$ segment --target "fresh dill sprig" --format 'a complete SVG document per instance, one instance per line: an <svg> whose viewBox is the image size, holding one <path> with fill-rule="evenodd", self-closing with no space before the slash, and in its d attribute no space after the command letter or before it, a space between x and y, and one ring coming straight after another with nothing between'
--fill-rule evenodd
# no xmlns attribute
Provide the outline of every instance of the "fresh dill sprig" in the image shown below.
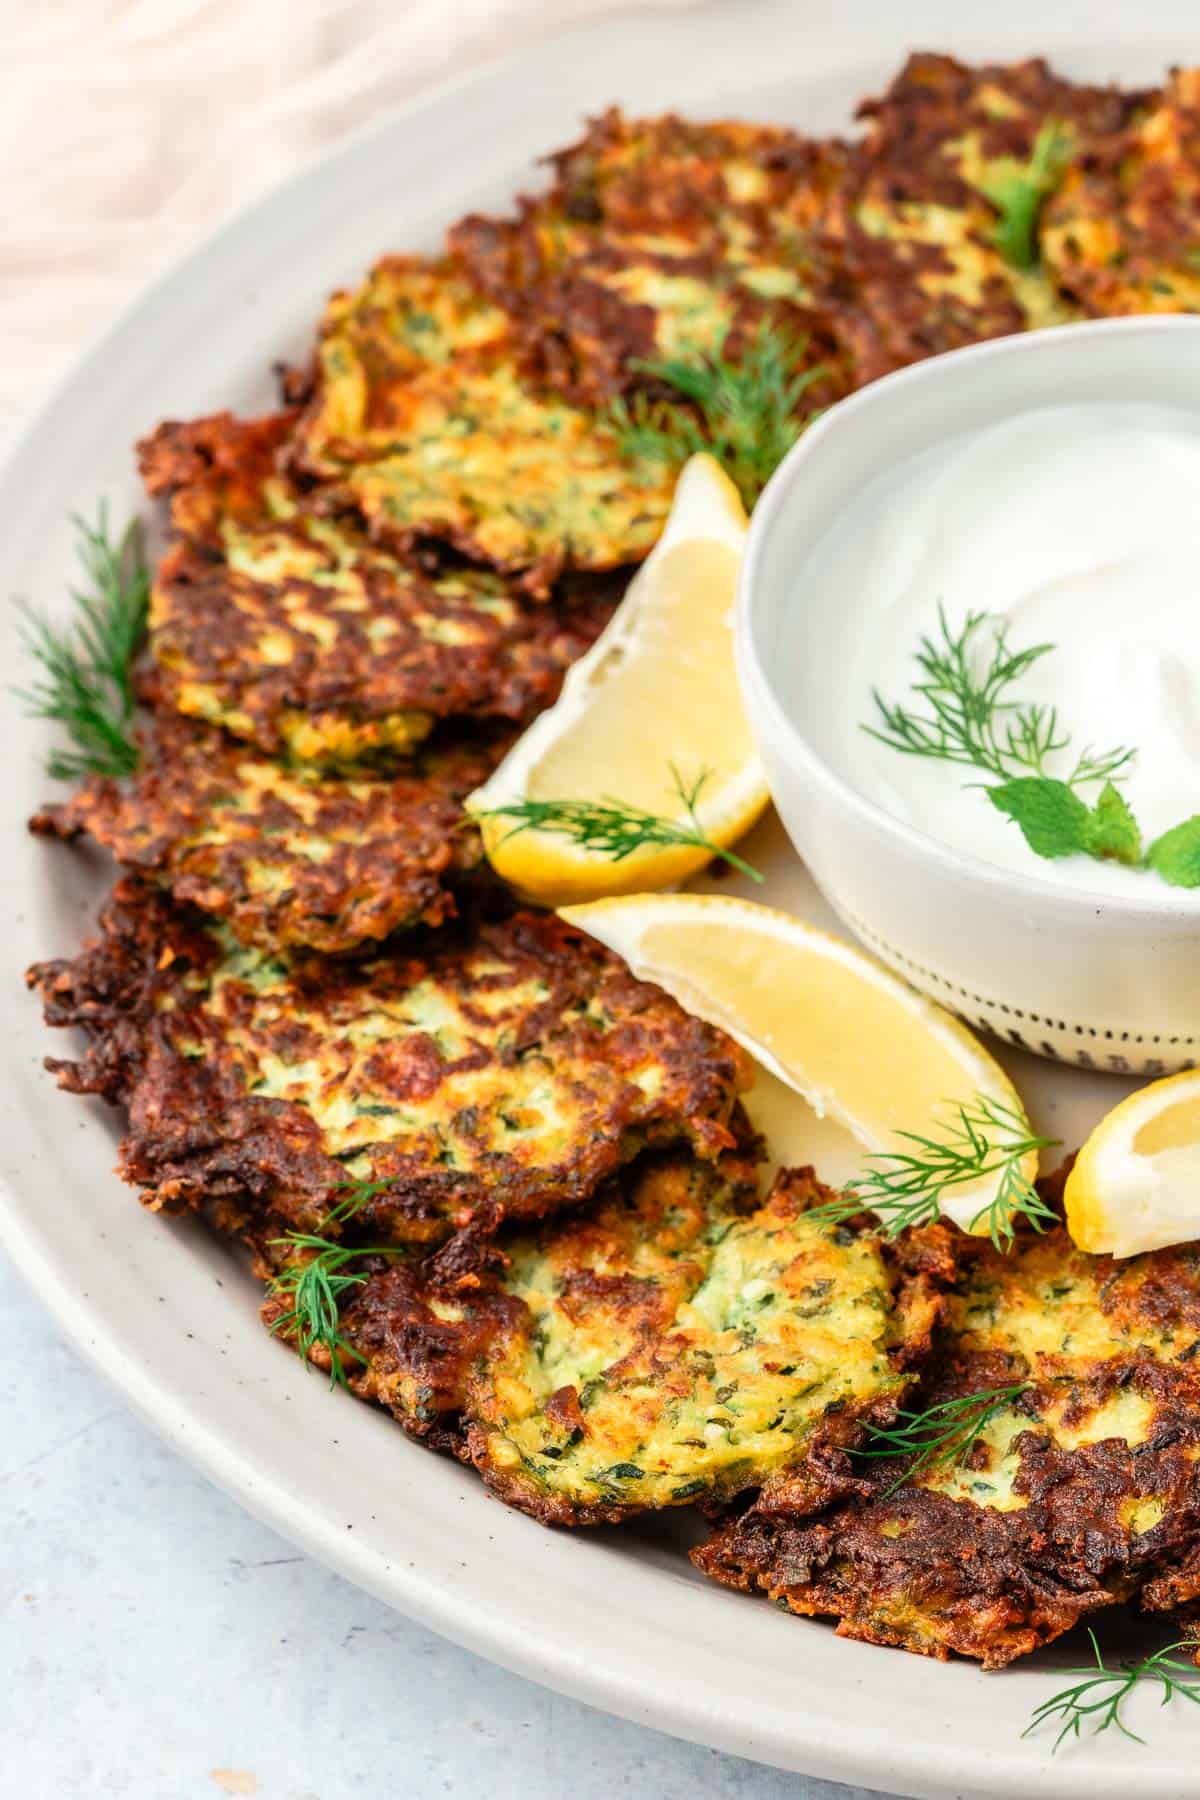
<svg viewBox="0 0 1200 1800"><path fill-rule="evenodd" d="M1044 643L1013 651L1009 646L1006 626L996 627L993 642L976 668L979 634L990 618L985 612L969 613L960 631L954 631L939 606L939 638L922 637L915 657L923 678L914 684L914 691L923 697L928 709L922 714L873 692L882 725L864 727L870 737L899 752L974 768L1002 782L1023 776L1048 776L1048 759L1070 744L1053 706L1017 704L1011 697L1011 687L1056 646ZM1105 753L1086 750L1078 758L1067 784L1073 787L1116 778L1134 758L1134 750L1121 747Z"/></svg>
<svg viewBox="0 0 1200 1800"><path fill-rule="evenodd" d="M332 1208L323 1221L322 1230L328 1231L331 1226L340 1225L352 1218L366 1205L381 1194L390 1190L394 1184L387 1180L361 1180L349 1177L336 1190L343 1196Z"/></svg>
<svg viewBox="0 0 1200 1800"><path fill-rule="evenodd" d="M139 520L134 519L117 539L111 537L106 506L100 505L95 526L76 516L77 550L85 583L71 592L78 611L72 626L60 627L27 610L23 643L42 671L32 686L16 690L32 715L62 723L75 749L53 749L46 762L50 776L72 780L93 773L120 777L136 770L139 756L132 729L136 706L131 666L146 631L150 583Z"/></svg>
<svg viewBox="0 0 1200 1800"><path fill-rule="evenodd" d="M928 1466L948 1463L963 1467L972 1448L990 1422L1027 1390L1028 1383L1020 1383L986 1390L933 1405L921 1411L900 1410L891 1426L874 1425L869 1428L870 1442L849 1452L853 1457L893 1459L900 1456L913 1458L880 1497L887 1498Z"/></svg>
<svg viewBox="0 0 1200 1800"><path fill-rule="evenodd" d="M1019 1219L1040 1234L1058 1223L1058 1213L1042 1200L1034 1184L1022 1171L1017 1160L1010 1160L1002 1170L999 1184L991 1201L970 1219L971 1230L984 1223L994 1248L1004 1253L1011 1249L1015 1240L1014 1221ZM1025 1141L1027 1150L1036 1151L1053 1146L1057 1140L1030 1136Z"/></svg>
<svg viewBox="0 0 1200 1800"><path fill-rule="evenodd" d="M1031 269L1039 259L1037 227L1041 205L1058 185L1070 161L1073 148L1071 136L1060 122L1049 119L1039 130L1027 163L1019 164L1010 159L999 159L992 172L979 183L980 190L999 213L993 232L993 244L1007 263L1018 269Z"/></svg>
<svg viewBox="0 0 1200 1800"><path fill-rule="evenodd" d="M362 1208L392 1185L389 1181L346 1178L337 1191L343 1196L331 1207L315 1233L290 1232L269 1241L273 1247L312 1254L292 1262L271 1279L267 1287L267 1299L289 1298L292 1306L273 1321L270 1331L293 1338L306 1364L313 1348L320 1344L329 1355L331 1386L345 1383L343 1358L349 1356L363 1363L362 1355L340 1334L340 1312L343 1296L369 1279L366 1271L351 1267L358 1259L373 1256L392 1258L403 1253L395 1247L346 1246L332 1241L324 1234L354 1218Z"/></svg>
<svg viewBox="0 0 1200 1800"><path fill-rule="evenodd" d="M922 676L913 689L927 704L922 712L872 693L880 721L861 728L892 751L976 769L988 779L979 783L996 810L1016 823L1034 854L1047 860L1078 855L1157 873L1168 885L1200 888L1200 813L1185 819L1145 846L1137 818L1115 783L1124 778L1137 752L1125 746L1102 752L1084 748L1065 775L1052 774L1049 761L1070 747L1054 706L1018 703L1010 694L1014 684L1056 646L1047 643L1011 650L1004 624L994 624L990 646L977 638L990 615L972 611L956 633L939 606L939 638L921 637L915 657ZM1101 790L1093 802L1079 791L1097 784Z"/></svg>
<svg viewBox="0 0 1200 1800"><path fill-rule="evenodd" d="M673 786L687 816L686 822L656 814L610 797L591 800L556 799L515 801L479 812L476 817L513 820L502 841L533 829L565 837L606 859L619 863L642 848L680 846L700 849L761 884L765 876L734 852L715 843L704 830L697 813L700 794L713 772L702 769L689 786L674 764L670 764Z"/></svg>
<svg viewBox="0 0 1200 1800"><path fill-rule="evenodd" d="M340 1328L341 1305L347 1293L368 1281L370 1271L354 1265L369 1257L394 1258L404 1253L394 1246L361 1247L337 1244L319 1233L287 1232L283 1237L271 1240L272 1246L307 1254L284 1267L267 1285L268 1299L285 1298L291 1305L271 1323L270 1332L292 1338L306 1364L314 1347L321 1346L330 1357L330 1386L346 1385L344 1357L364 1363L361 1353L342 1335Z"/></svg>
<svg viewBox="0 0 1200 1800"><path fill-rule="evenodd" d="M940 1215L942 1195L964 1186L973 1186L992 1174L1000 1177L993 1197L970 1220L971 1229L985 1223L993 1245L1002 1252L1012 1246L1015 1220L1020 1217L1039 1232L1058 1219L1020 1167L1026 1156L1052 1146L1055 1141L1033 1133L1021 1109L979 1093L973 1101L956 1104L955 1115L936 1137L907 1131L896 1134L908 1147L874 1154L865 1173L853 1181L837 1199L813 1209L809 1215L837 1225L865 1209L877 1214L884 1237L893 1238L907 1228L930 1223Z"/></svg>
<svg viewBox="0 0 1200 1800"><path fill-rule="evenodd" d="M1061 1721L1052 1754L1069 1738L1079 1739L1088 1723L1094 1735L1115 1726L1124 1736L1139 1744L1145 1741L1126 1724L1121 1709L1140 1682L1157 1683L1161 1691L1160 1705L1165 1706L1178 1697L1200 1705L1200 1670L1194 1662L1180 1661L1175 1652L1200 1649L1200 1640L1180 1639L1139 1661L1124 1660L1111 1669L1105 1662L1093 1630L1088 1630L1095 1663L1067 1672L1084 1678L1038 1705L1022 1735L1026 1737L1051 1720Z"/></svg>
<svg viewBox="0 0 1200 1800"><path fill-rule="evenodd" d="M691 455L705 450L721 461L750 508L775 469L804 427L797 410L803 393L823 373L822 367L802 367L807 341L768 321L762 324L736 363L725 356L726 328L709 351L698 350L678 356L635 360L630 367L674 389L688 405L653 399L642 391L611 406L608 420L626 460L655 459L681 465Z"/></svg>

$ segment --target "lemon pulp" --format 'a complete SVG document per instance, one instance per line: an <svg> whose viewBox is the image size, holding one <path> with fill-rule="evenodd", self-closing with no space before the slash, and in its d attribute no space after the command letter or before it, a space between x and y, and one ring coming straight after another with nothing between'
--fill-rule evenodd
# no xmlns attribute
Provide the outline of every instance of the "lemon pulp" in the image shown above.
<svg viewBox="0 0 1200 1800"><path fill-rule="evenodd" d="M730 897L652 893L564 908L562 914L623 956L635 973L668 989L686 1009L728 1031L775 1077L846 1129L870 1153L905 1148L905 1132L943 1138L964 1106L987 1098L1011 1110L1023 1122L1020 1100L1006 1074L967 1028L853 945L771 908ZM986 1231L988 1221L980 1218L997 1192L999 1176L995 1173L943 1191L940 1209L965 1228ZM1021 1173L1032 1179L1037 1167L1032 1151L1019 1162Z"/></svg>
<svg viewBox="0 0 1200 1800"><path fill-rule="evenodd" d="M536 719L488 781L466 803L480 826L486 852L497 873L528 899L547 905L667 887L699 871L714 852L702 843L645 843L619 859L556 829L551 822L524 823L520 809L531 803L563 801L619 805L700 834L711 846L726 848L750 827L768 802L767 790L740 697L734 665L732 626L736 582L748 521L735 488L711 456L697 455L685 466L663 534L600 640L569 672L557 704Z"/></svg>

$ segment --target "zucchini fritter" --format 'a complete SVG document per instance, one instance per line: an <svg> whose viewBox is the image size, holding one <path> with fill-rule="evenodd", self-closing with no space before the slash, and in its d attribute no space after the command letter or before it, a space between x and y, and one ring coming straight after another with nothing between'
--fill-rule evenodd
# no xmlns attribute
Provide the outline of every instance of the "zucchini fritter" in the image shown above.
<svg viewBox="0 0 1200 1800"><path fill-rule="evenodd" d="M1144 104L1125 130L1115 130L1092 147L1071 170L1044 210L1041 234L1043 256L1054 277L1086 312L1100 316L1200 310L1200 68L1176 70L1155 104Z"/></svg>
<svg viewBox="0 0 1200 1800"><path fill-rule="evenodd" d="M262 750L329 765L409 749L441 718L466 715L525 722L556 698L566 669L596 637L613 612L611 598L582 594L550 607L531 605L495 573L465 568L434 574L369 544L358 527L330 510L327 496L307 494L276 471L276 461L293 423L287 414L243 422L225 414L187 424L165 424L139 448L148 491L170 495L175 542L160 565L153 587L150 628L154 698L255 742Z"/></svg>
<svg viewBox="0 0 1200 1800"><path fill-rule="evenodd" d="M1117 127L1127 118L1137 96L1065 82L1040 61L969 68L949 56L914 55L882 97L863 104L858 115L867 121L866 137L832 198L824 223L829 280L824 292L834 334L851 359L856 385L935 353L1007 333L1064 322L1075 314L1040 267L1016 268L1000 253L994 241L997 213L983 190L1028 163L1041 130L1052 124L1066 145L1076 148Z"/></svg>
<svg viewBox="0 0 1200 1800"><path fill-rule="evenodd" d="M806 1492L820 1493L822 1460L861 1436L864 1419L889 1419L912 1378L908 1366L924 1351L938 1301L925 1276L906 1277L866 1225L836 1227L810 1217L809 1208L825 1196L809 1170L782 1173L765 1203L756 1206L752 1163L745 1151L706 1164L681 1151L648 1158L616 1178L588 1213L549 1222L533 1234L486 1248L478 1266L394 1267L372 1276L342 1320L342 1331L367 1368L354 1386L391 1407L406 1428L462 1455L502 1498L548 1523L615 1521L641 1510L728 1497L802 1467Z"/></svg>
<svg viewBox="0 0 1200 1800"><path fill-rule="evenodd" d="M1078 157L1120 135L1145 97L1061 80L1041 61L970 68L946 56L914 56L884 96L860 109L869 126L862 143L806 139L783 127L602 114L579 142L549 158L555 175L545 193L522 200L511 218L467 217L451 230L443 258L385 257L357 289L333 296L322 325L313 391L297 423L291 462L361 511L375 540L404 547L433 538L524 579L537 592L562 568L601 569L644 556L665 518L672 470L635 431L618 440L604 418L609 401L638 389L652 400L670 395L643 367L648 358L720 351L733 362L766 321L781 328L803 366L821 376L803 395L806 413L887 371L961 344L1077 316L1074 302L1041 266L1018 267L997 248L993 184L1019 176L1047 127Z"/></svg>
<svg viewBox="0 0 1200 1800"><path fill-rule="evenodd" d="M46 808L30 822L33 830L69 839L86 832L125 865L151 873L178 899L226 921L235 939L264 947L304 947L336 955L420 924L435 926L455 913L454 893L483 862L482 842L460 803L495 767L511 740L511 732L428 744L396 773L323 774L305 766L283 764L209 726L161 711L141 737L141 768L128 783L93 776L66 804Z"/></svg>
<svg viewBox="0 0 1200 1800"><path fill-rule="evenodd" d="M901 1486L904 1464L855 1464L859 1497L822 1514L796 1504L774 1505L769 1494L693 1555L704 1572L737 1587L762 1590L797 1613L836 1615L839 1633L942 1658L955 1651L996 1668L1048 1642L1096 1610L1132 1597L1146 1581L1148 1604L1175 1609L1200 1591L1200 1569L1194 1570L1200 1531L1200 1247L1191 1244L1119 1262L1079 1252L1061 1226L1041 1237L1025 1236L1007 1256L977 1238L959 1240L960 1271L920 1403L933 1405L1026 1382L1025 1391L991 1417L963 1462L932 1463Z"/></svg>
<svg viewBox="0 0 1200 1800"><path fill-rule="evenodd" d="M125 1104L131 1118L120 1167L153 1206L177 1209L230 1199L307 1231L322 1226L354 1182L379 1184L356 1214L356 1227L398 1242L436 1241L469 1224L535 1216L586 1200L604 1179L646 1146L687 1140L705 1157L728 1148L735 1094L750 1081L749 1059L722 1033L691 1018L661 990L635 979L614 955L552 916L519 915L503 923L443 931L421 948L353 963L239 948L226 930L185 914L133 877L120 882L102 917L102 936L73 960L38 965L28 977L44 996L49 1024L84 1026L93 1042L79 1062L49 1062L63 1086Z"/></svg>
<svg viewBox="0 0 1200 1800"><path fill-rule="evenodd" d="M1029 162L1039 133L1047 123L1057 124L1077 152L1119 130L1147 103L1144 91L1073 83L1058 76L1042 58L1006 64L967 65L947 55L923 53L912 55L882 96L863 102L856 114L868 125L862 147L866 166L886 173L896 198L960 205L980 190L987 179Z"/></svg>
<svg viewBox="0 0 1200 1800"><path fill-rule="evenodd" d="M868 127L862 142L805 139L786 129L728 121L696 123L673 116L631 121L614 109L594 120L582 141L550 158L557 179L543 196L523 200L511 220L468 217L452 230L450 243L493 303L516 317L525 354L558 390L589 404L646 384L638 359L712 349L724 340L731 356L764 318L807 340L806 363L822 365L823 382L806 393L805 406L822 405L870 379L939 351L1075 316L1043 270L1014 268L994 242L997 214L984 189L1028 163L1041 129L1052 123L1065 143L1077 151L1124 126L1141 97L1063 81L1041 61L971 68L947 56L914 55L884 95L859 109Z"/></svg>
<svg viewBox="0 0 1200 1800"><path fill-rule="evenodd" d="M333 296L322 323L315 392L297 427L294 458L304 472L334 481L365 517L373 538L404 548L432 538L507 572L524 572L529 590L539 592L563 569L606 570L644 557L657 539L670 505L672 475L656 458L623 459L613 432L599 416L550 391L525 365L513 320L469 281L457 263L391 256L378 263L358 289Z"/></svg>
<svg viewBox="0 0 1200 1800"><path fill-rule="evenodd" d="M582 404L603 403L646 381L638 359L723 349L731 359L765 319L779 325L797 346L806 341L806 364L825 363L828 379L806 393L806 405L822 405L843 390L832 371L823 317L812 309L810 230L842 174L846 152L841 144L806 141L787 129L732 121L697 123L674 116L630 120L615 107L592 121L583 140L550 158L556 178L545 194L521 200L515 219L469 216L451 231L450 243L490 298L514 317L525 355L555 389Z"/></svg>

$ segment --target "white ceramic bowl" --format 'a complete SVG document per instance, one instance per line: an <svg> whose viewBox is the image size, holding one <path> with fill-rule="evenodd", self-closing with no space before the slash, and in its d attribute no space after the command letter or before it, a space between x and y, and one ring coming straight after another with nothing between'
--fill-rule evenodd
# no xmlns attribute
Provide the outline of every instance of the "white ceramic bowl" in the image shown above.
<svg viewBox="0 0 1200 1800"><path fill-rule="evenodd" d="M878 955L949 1008L1017 1045L1083 1066L1152 1076L1195 1064L1200 1053L1200 892L1174 896L1153 890L1134 902L1067 889L1034 874L1013 873L954 850L884 812L837 773L781 684L783 623L801 605L804 653L817 660L834 655L830 604L853 605L853 598L804 595L797 572L834 518L875 476L954 434L982 428L1037 406L1097 400L1154 402L1200 409L1200 318L1160 317L1088 323L993 341L938 357L883 379L835 407L806 433L775 473L754 514L738 597L737 656L743 691L775 802L796 847L841 919Z"/></svg>

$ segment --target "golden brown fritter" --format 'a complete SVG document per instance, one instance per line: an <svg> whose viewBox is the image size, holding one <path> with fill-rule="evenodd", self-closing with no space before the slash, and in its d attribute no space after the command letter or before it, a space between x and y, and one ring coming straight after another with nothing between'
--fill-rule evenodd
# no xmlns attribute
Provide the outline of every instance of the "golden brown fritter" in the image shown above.
<svg viewBox="0 0 1200 1800"><path fill-rule="evenodd" d="M732 361L766 321L800 349L804 366L830 362L832 346L811 303L812 230L845 170L846 147L803 139L787 129L730 121L697 123L674 116L629 120L615 107L592 121L583 140L550 158L555 180L544 194L522 200L513 219L469 216L451 231L450 243L488 296L514 318L525 357L554 388L582 404L601 404L647 383L638 360L723 349ZM826 383L805 393L806 407L825 403L845 388L830 366Z"/></svg>
<svg viewBox="0 0 1200 1800"><path fill-rule="evenodd" d="M1074 315L1040 268L1015 268L995 244L997 211L986 190L1028 163L1042 130L1052 122L1065 148L1076 151L1122 127L1141 97L1066 82L1040 61L972 68L946 56L913 56L884 95L859 109L868 126L861 143L808 139L786 129L726 121L696 123L673 116L630 120L614 108L594 121L582 141L550 159L556 178L546 194L521 201L512 219L466 218L449 240L489 299L516 318L526 358L560 391L590 404L647 384L637 360L725 346L731 358L765 320L806 341L805 363L821 363L825 376L805 396L806 411L894 368L947 349Z"/></svg>
<svg viewBox="0 0 1200 1800"><path fill-rule="evenodd" d="M1040 57L1011 64L967 65L948 55L920 53L911 56L883 95L863 101L855 115L867 124L862 147L867 164L886 171L898 197L960 205L964 198L959 182L964 178L974 186L998 163L1027 163L1045 122L1056 121L1076 145L1083 146L1122 128L1146 102L1146 92L1075 83L1061 77Z"/></svg>
<svg viewBox="0 0 1200 1800"><path fill-rule="evenodd" d="M673 481L659 460L623 457L613 431L596 412L570 404L526 368L511 317L486 299L456 261L390 257L378 263L358 289L333 296L322 322L314 393L297 427L293 458L304 472L332 482L363 513L374 539L405 548L432 538L509 573L521 573L530 591L541 593L563 569L606 570L639 559L654 545L669 507Z"/></svg>
<svg viewBox="0 0 1200 1800"><path fill-rule="evenodd" d="M996 246L997 211L987 191L1029 164L1042 130L1053 128L1067 155L1118 127L1129 115L1138 97L1065 82L1040 61L970 67L948 56L913 55L883 96L859 108L867 133L834 192L822 224L827 282L817 295L828 305L833 335L850 360L856 385L927 356L1005 333L1066 321L1073 311L1040 267L1016 268Z"/></svg>
<svg viewBox="0 0 1200 1800"><path fill-rule="evenodd" d="M150 628L153 698L251 740L265 751L333 765L412 748L441 717L466 716L526 722L556 698L565 670L594 639L611 615L613 601L598 593L580 593L552 606L532 606L498 575L466 567L434 574L371 545L347 516L330 511L328 496L305 493L275 468L292 423L291 414L244 422L225 414L187 424L165 424L139 448L148 491L169 496L176 541L160 565L153 587Z"/></svg>
<svg viewBox="0 0 1200 1800"><path fill-rule="evenodd" d="M820 1492L823 1460L862 1436L863 1422L890 1419L926 1346L939 1299L923 1274L905 1275L866 1225L832 1226L809 1210L827 1196L808 1170L783 1173L763 1205L756 1202L751 1144L714 1163L682 1151L651 1155L616 1178L593 1208L485 1248L474 1264L455 1248L425 1267L393 1267L372 1275L342 1318L343 1337L365 1366L352 1385L390 1407L407 1429L463 1456L501 1498L547 1523L582 1524L618 1520L638 1511L724 1498L802 1468L806 1492Z"/></svg>
<svg viewBox="0 0 1200 1800"><path fill-rule="evenodd" d="M46 808L31 821L32 830L69 839L87 833L125 865L154 875L177 899L225 921L238 941L269 948L305 947L331 954L344 953L420 924L436 926L455 914L454 894L483 862L482 842L460 803L494 768L513 739L511 731L429 742L394 773L325 774L303 765L289 766L184 715L159 712L141 735L140 771L125 783L94 776L65 804Z"/></svg>
<svg viewBox="0 0 1200 1800"><path fill-rule="evenodd" d="M231 531L263 528L288 515L302 497L279 468L298 416L294 408L254 418L239 418L226 411L187 421L166 420L135 446L139 470L149 496L167 500L172 535L193 549L206 551L215 561L223 561Z"/></svg>
<svg viewBox="0 0 1200 1800"><path fill-rule="evenodd" d="M703 1571L734 1586L762 1590L797 1613L837 1616L839 1633L942 1658L955 1651L996 1668L1052 1640L1090 1613L1134 1596L1146 1582L1146 1604L1175 1610L1200 1591L1200 1246L1181 1246L1120 1262L1084 1255L1059 1227L1042 1237L1025 1236L1008 1256L981 1240L959 1239L960 1270L918 1406L924 1408L1021 1385L1024 1390L994 1412L964 1459L937 1460L906 1482L903 1462L846 1464L847 1491L859 1495L823 1513L766 1495L694 1555Z"/></svg>
<svg viewBox="0 0 1200 1800"><path fill-rule="evenodd" d="M406 545L430 536L527 578L535 590L562 567L600 568L644 556L661 527L671 469L634 435L615 440L604 419L612 399L639 392L652 401L673 394L644 367L647 359L720 352L734 363L769 324L794 351L797 369L821 372L801 401L801 417L882 373L949 348L1075 316L1075 306L1039 265L1025 267L997 241L996 185L1018 178L1050 128L1064 153L1079 156L1123 130L1144 97L1063 81L1041 61L971 68L945 56L914 56L884 96L861 109L869 127L861 143L806 139L782 127L602 114L579 142L551 157L552 182L505 218L469 216L451 230L442 260L386 257L357 290L333 298L322 329L315 388L298 425L295 456L301 469L341 486L381 539Z"/></svg>
<svg viewBox="0 0 1200 1800"><path fill-rule="evenodd" d="M119 884L102 918L102 936L74 959L36 966L28 980L43 993L49 1024L83 1026L92 1040L81 1060L49 1063L69 1090L98 1093L127 1107L130 1121L120 1166L152 1206L179 1209L225 1198L308 1231L322 1225L354 1183L378 1184L355 1218L359 1229L401 1241L436 1241L469 1224L532 1217L584 1201L613 1171L646 1146L686 1141L702 1156L716 1156L732 1142L728 1123L737 1093L749 1081L748 1059L724 1034L689 1017L659 989L635 979L614 955L552 916L518 915L503 923L444 930L420 946L353 963L239 948L226 930L183 913L133 877Z"/></svg>
<svg viewBox="0 0 1200 1800"><path fill-rule="evenodd" d="M1041 234L1043 256L1056 281L1086 312L1099 316L1200 310L1200 68L1176 70L1161 95L1138 106L1136 115L1087 148L1044 210Z"/></svg>

